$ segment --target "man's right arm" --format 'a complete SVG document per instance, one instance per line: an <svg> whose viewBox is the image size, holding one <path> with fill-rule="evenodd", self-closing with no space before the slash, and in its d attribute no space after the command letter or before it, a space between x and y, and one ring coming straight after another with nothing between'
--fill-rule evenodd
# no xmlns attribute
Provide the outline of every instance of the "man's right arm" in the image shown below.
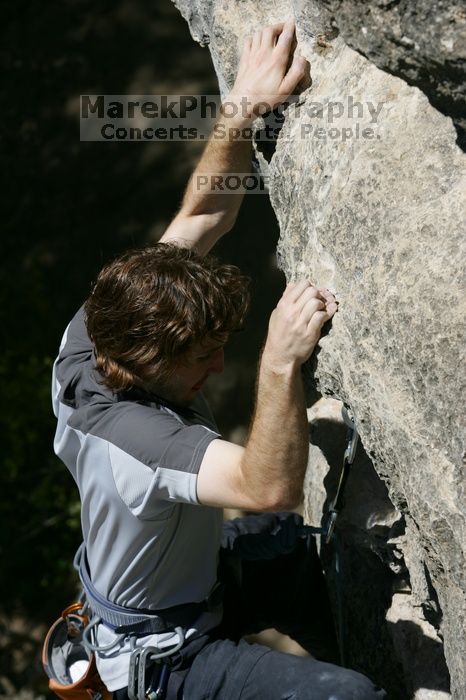
<svg viewBox="0 0 466 700"><path fill-rule="evenodd" d="M260 364L255 412L249 437L245 448L220 440L214 440L207 449L199 471L197 486L198 499L202 504L260 511L292 509L300 502L309 449L308 429L304 391L301 374L301 366L311 355L319 339L323 324L333 316L337 309L335 299L329 291L317 289L306 281L288 285L270 320L269 329Z"/></svg>

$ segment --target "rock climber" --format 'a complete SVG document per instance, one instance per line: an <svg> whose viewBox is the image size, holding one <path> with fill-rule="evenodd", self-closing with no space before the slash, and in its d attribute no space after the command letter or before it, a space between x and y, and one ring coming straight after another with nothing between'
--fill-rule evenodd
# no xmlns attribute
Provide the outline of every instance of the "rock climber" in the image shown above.
<svg viewBox="0 0 466 700"><path fill-rule="evenodd" d="M338 311L334 295L304 279L288 284L271 317L260 361L255 410L245 448L222 439L201 389L210 375L224 370L224 345L232 333L242 328L248 305L247 280L236 267L223 264L209 254L216 241L233 227L243 196L195 190L188 185L182 205L157 245L123 254L103 267L87 300L66 329L54 368L53 387L57 429L54 448L75 478L80 491L86 569L97 595L118 613L122 608L156 617L161 625L149 633L130 625L123 634L106 622L105 608L95 627L96 660L101 679L116 700L129 698L129 674L135 650L151 647L168 655L147 670L154 688L167 698L244 700L384 698L386 694L363 675L336 665L334 634L314 542L302 536L302 519L291 511L301 502L308 452L308 428L301 368L315 350L322 328ZM308 62L294 50L295 28L292 20L262 29L245 40L236 80L226 100L239 106L236 114L217 118L224 130L248 128L266 100L273 109L289 96L308 69ZM209 141L192 178L204 173L247 173L251 163L251 140L227 139ZM311 656L290 655L244 639L245 633L257 631L265 625L276 627L298 639ZM258 513L222 524L224 506Z"/></svg>

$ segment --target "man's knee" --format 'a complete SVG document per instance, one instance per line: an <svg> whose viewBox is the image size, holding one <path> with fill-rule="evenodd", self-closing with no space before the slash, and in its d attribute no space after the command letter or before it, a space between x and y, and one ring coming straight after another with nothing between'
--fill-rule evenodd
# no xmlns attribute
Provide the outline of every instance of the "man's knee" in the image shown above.
<svg viewBox="0 0 466 700"><path fill-rule="evenodd" d="M323 664L318 672L311 675L307 682L302 682L296 696L296 700L383 700L387 698L385 691L377 686L366 676L355 671L330 664Z"/></svg>

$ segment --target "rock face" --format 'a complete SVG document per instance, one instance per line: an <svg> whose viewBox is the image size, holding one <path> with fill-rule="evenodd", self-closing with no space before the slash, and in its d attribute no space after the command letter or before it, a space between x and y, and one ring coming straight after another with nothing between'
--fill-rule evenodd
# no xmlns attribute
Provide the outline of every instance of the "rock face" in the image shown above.
<svg viewBox="0 0 466 700"><path fill-rule="evenodd" d="M394 7L399 14L406 3L354 3L344 2L288 2L248 0L233 4L220 0L179 0L175 3L189 23L193 38L209 46L223 96L234 81L241 38L259 28L295 15L299 48L311 63L312 84L288 107L279 137L274 143L256 143L256 153L261 169L270 177L270 197L280 225L279 260L289 280L305 276L336 291L341 307L316 356L313 373L321 393L350 405L362 440L348 487L347 503L339 522L344 574L344 615L348 665L362 670L385 686L393 698L466 698L464 655L466 644L466 504L460 423L464 376L461 359L464 342L464 291L460 286L465 255L466 185L465 157L456 142L457 136L452 120L435 109L421 90L386 72L346 44L342 35L377 63L425 88L435 62L439 75L465 60L456 54L463 14L451 4L436 16L439 33L445 46L435 54L426 34L427 12L410 13L410 37L424 47L404 74L406 42L386 38L400 34L395 24L357 33L363 6L371 20ZM334 488L344 443L334 403L312 407L310 467L306 484L308 517L316 525ZM332 548L322 549L332 585ZM451 98L450 111L465 97Z"/></svg>
<svg viewBox="0 0 466 700"><path fill-rule="evenodd" d="M461 0L444 1L440 0L413 0L409 2L397 0L370 0L365 2L350 0L323 0L322 4L330 11L330 24L337 26L346 42L377 65L423 90L433 105L441 112L451 117L454 122L464 130L466 126L466 7ZM461 139L464 144L464 132Z"/></svg>

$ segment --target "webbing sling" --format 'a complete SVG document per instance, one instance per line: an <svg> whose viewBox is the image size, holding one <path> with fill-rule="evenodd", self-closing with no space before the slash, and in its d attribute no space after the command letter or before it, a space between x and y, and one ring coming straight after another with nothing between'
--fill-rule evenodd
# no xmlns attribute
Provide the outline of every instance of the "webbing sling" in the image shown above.
<svg viewBox="0 0 466 700"><path fill-rule="evenodd" d="M221 601L219 587L215 587L207 599L200 602L183 604L158 611L144 610L120 606L108 600L98 592L91 581L85 549L84 542L78 550L75 560L86 596L88 604L94 616L99 617L104 624L118 634L126 634L133 633L141 636L171 631L176 627L187 627L203 612L213 609L219 605Z"/></svg>

